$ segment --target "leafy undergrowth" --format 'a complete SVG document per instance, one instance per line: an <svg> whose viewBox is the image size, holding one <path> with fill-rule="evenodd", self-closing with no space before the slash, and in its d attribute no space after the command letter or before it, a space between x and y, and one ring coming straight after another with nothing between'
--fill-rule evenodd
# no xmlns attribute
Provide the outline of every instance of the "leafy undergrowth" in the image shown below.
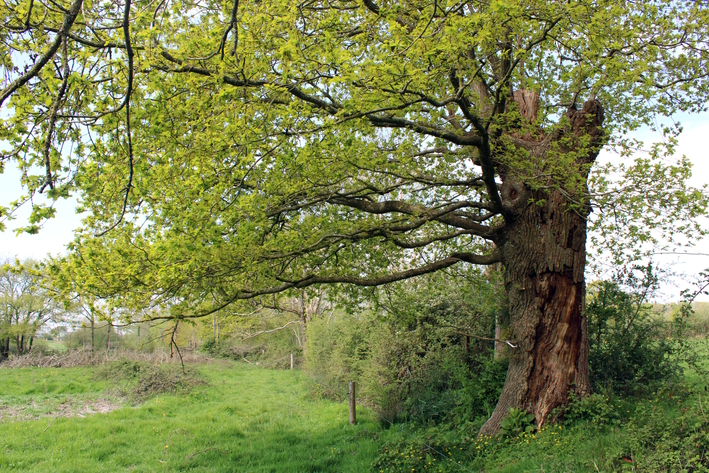
<svg viewBox="0 0 709 473"><path fill-rule="evenodd" d="M187 370L203 381L192 386L188 392L178 388L175 394L159 394L134 407L126 405L109 413L70 418L51 416L33 420L11 420L4 417L0 422L0 471L47 472L105 471L314 472L368 472L381 444L391 432L383 432L373 415L366 409L358 410L358 425L350 427L347 405L314 399L308 395L308 378L299 371L275 371L228 363L213 364L188 366ZM99 396L116 389L116 378L125 386L141 386L138 373L128 376L134 368L127 365L108 372L93 367L52 369L36 368L0 370L1 402L16 403L23 399L57 396Z"/></svg>
<svg viewBox="0 0 709 473"><path fill-rule="evenodd" d="M705 411L705 401L700 392L675 387L659 391L653 397L625 399L609 395L595 394L581 401L574 402L567 411L563 422L543 427L533 432L521 432L518 437L478 438L474 435L464 436L452 428L437 427L433 428L399 426L397 434L387 441L373 465L379 472L509 472L574 471L618 472L629 471L658 472L709 472L709 421Z"/></svg>

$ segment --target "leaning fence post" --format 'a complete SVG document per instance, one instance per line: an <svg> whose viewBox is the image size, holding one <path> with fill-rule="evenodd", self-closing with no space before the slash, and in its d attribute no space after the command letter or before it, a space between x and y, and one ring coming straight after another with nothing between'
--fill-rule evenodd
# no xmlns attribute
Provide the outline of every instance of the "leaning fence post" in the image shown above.
<svg viewBox="0 0 709 473"><path fill-rule="evenodd" d="M352 425L356 424L356 419L355 386L355 382L349 382L349 406L350 424Z"/></svg>
<svg viewBox="0 0 709 473"><path fill-rule="evenodd" d="M294 367L294 356L292 352L290 355L290 369L292 370Z"/></svg>

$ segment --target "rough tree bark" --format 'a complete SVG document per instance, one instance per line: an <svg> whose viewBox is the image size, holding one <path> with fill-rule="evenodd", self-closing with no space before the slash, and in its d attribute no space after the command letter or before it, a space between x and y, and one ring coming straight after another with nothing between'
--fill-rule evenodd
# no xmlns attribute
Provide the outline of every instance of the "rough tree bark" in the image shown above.
<svg viewBox="0 0 709 473"><path fill-rule="evenodd" d="M585 335L586 322L582 308L585 291L584 273L586 256L586 219L590 211L584 189L572 196L560 189L543 192L533 191L512 175L504 179L501 191L507 226L507 230L499 243L502 255L506 289L510 306L510 331L517 347L510 350L510 364L503 390L495 410L481 430L480 434L491 435L498 431L500 422L507 414L510 407L521 407L534 414L537 425L542 426L554 408L567 402L569 391L574 388L581 393L589 392L587 339ZM554 137L563 149L576 146L583 150L576 159L578 170L585 173L597 156L602 138L603 107L596 101L591 99L579 110L571 109L567 115L569 124L563 132ZM536 151L544 154L549 148L542 139ZM580 146L581 139L591 137L591 146Z"/></svg>

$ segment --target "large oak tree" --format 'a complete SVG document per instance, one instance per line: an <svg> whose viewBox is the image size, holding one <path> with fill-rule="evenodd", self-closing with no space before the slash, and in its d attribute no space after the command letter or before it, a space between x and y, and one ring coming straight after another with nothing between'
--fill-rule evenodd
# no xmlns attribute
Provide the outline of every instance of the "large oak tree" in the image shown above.
<svg viewBox="0 0 709 473"><path fill-rule="evenodd" d="M204 316L240 300L328 283L376 286L463 264L502 264L510 305L512 350L508 376L498 406L482 432L491 433L512 405L530 410L540 425L573 389L588 391L587 353L583 309L586 241L593 196L589 191L589 174L603 145L612 144L626 156L634 146L623 134L644 125L662 129L662 116L704 109L709 88L709 12L704 2L563 0L381 1L189 0L11 0L3 4L0 58L4 76L0 136L7 144L3 159L19 162L29 197L45 192L54 200L77 190L87 217L66 270L97 296L121 298L123 303L165 305L176 318ZM656 238L656 231L692 232L692 219L705 209L705 195L683 188L688 165L664 162L657 146L647 159L629 167L643 191L626 188L628 200L607 192L598 196L630 225L629 208L647 225L627 227L637 241ZM29 232L54 211L36 200Z"/></svg>

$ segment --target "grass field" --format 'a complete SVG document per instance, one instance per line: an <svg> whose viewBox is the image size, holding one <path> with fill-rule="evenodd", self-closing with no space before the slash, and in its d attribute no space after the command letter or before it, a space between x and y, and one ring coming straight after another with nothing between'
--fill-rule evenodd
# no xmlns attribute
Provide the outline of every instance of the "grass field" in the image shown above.
<svg viewBox="0 0 709 473"><path fill-rule="evenodd" d="M222 361L188 366L192 389L174 394L155 394L130 376L140 364L115 362L107 368L36 368L0 369L0 471L34 472L197 471L212 472L440 472L641 471L705 471L709 449L709 424L702 401L708 387L698 376L687 385L669 385L646 397L629 399L596 393L576 408L575 419L513 440L479 439L473 433L463 434L453 425L426 425L400 424L383 431L373 412L359 408L357 426L349 425L347 405L313 397L312 384L301 371L270 370ZM144 378L161 379L151 370ZM180 371L176 365L169 365L171 375Z"/></svg>
<svg viewBox="0 0 709 473"><path fill-rule="evenodd" d="M0 369L0 436L0 471L45 472L181 471L238 472L368 472L385 434L367 409L358 409L358 425L350 426L347 405L311 398L308 394L307 378L300 372L267 370L229 363L214 363L187 368L197 371L207 384L196 387L186 394L158 395L135 407L117 392L116 386L96 368L24 369ZM92 411L80 408L102 402L109 412L88 415ZM78 413L72 417L61 417L67 404L75 406Z"/></svg>

